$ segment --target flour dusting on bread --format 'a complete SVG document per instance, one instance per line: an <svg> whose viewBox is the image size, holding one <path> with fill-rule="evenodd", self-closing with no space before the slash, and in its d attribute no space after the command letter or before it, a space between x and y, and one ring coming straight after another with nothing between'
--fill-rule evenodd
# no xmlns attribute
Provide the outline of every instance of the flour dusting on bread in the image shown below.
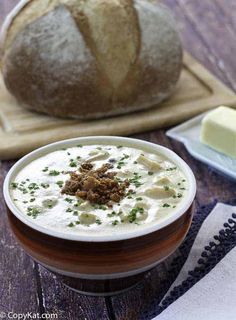
<svg viewBox="0 0 236 320"><path fill-rule="evenodd" d="M173 92L179 77L182 65L182 51L180 41L172 17L162 5L145 0L24 0L13 11L5 22L2 34L3 50L2 68L5 84L9 91L23 107L56 116L85 119L115 115L148 108L159 103Z"/></svg>

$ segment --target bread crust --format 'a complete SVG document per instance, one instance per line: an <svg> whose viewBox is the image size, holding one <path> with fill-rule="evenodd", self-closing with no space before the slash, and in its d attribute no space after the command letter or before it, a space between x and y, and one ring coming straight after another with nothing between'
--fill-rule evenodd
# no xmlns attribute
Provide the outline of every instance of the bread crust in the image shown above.
<svg viewBox="0 0 236 320"><path fill-rule="evenodd" d="M145 109L157 104L171 94L179 77L182 64L182 50L178 35L175 29L172 18L166 9L143 0L111 0L113 5L107 6L107 0L101 0L104 5L104 11L97 0L81 1L79 6L75 6L75 0L50 0L50 11L45 5L42 14L33 20L23 19L20 15L38 0L33 0L17 14L9 28L5 43L2 71L7 88L14 95L21 105L29 109L61 117L67 117L84 119L101 117L126 113L132 111ZM114 40L114 35L118 24L115 19L123 19L119 29L124 36ZM114 21L109 34L108 28L112 16ZM94 21L94 16L101 17L102 22ZM20 31L13 30L15 25L21 26ZM104 33L108 37L102 37Z"/></svg>

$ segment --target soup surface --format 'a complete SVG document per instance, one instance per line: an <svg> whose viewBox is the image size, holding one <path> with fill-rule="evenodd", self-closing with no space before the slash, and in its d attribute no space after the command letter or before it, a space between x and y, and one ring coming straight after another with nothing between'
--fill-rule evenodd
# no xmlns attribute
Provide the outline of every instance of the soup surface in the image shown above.
<svg viewBox="0 0 236 320"><path fill-rule="evenodd" d="M153 154L143 150L120 145L79 145L52 152L33 161L22 169L11 183L11 196L15 204L22 213L37 224L50 229L65 233L103 235L124 233L134 228L141 228L149 224L154 224L172 214L184 199L188 189L188 182L182 171L169 159L160 154Z"/></svg>

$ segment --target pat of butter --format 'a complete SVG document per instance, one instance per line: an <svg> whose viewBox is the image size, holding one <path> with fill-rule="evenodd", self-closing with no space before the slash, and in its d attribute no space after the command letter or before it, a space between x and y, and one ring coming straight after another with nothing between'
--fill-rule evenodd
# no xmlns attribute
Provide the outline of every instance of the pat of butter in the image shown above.
<svg viewBox="0 0 236 320"><path fill-rule="evenodd" d="M233 158L236 158L236 111L228 107L221 106L210 112L203 118L201 130L201 134L200 138L201 142L220 152Z"/></svg>

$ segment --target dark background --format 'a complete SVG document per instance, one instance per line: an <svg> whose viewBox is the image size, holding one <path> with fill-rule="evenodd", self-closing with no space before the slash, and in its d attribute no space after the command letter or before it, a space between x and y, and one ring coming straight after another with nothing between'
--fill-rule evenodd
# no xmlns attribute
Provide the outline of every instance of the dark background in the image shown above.
<svg viewBox="0 0 236 320"><path fill-rule="evenodd" d="M111 298L95 298L78 295L64 288L53 275L32 261L17 244L10 230L8 225L1 187L0 201L0 311L7 312L12 311L17 313L36 312L57 312L58 319L79 320L137 320L141 311L154 296L158 294L159 274L165 271L165 263L152 272L152 276L138 287L124 294ZM172 11L176 17L184 48L188 51L229 87L236 91L236 0L165 0L163 1ZM214 172L207 166L193 159L186 151L182 145L167 138L163 129L136 135L135 137L164 145L174 150L191 166L197 179L198 189L196 201L198 206L209 203L214 199L221 201L227 201L236 197L236 184ZM0 0L0 26L5 16L18 1L10 0ZM10 161L2 161L0 165L0 182L2 186L5 175L14 162Z"/></svg>

